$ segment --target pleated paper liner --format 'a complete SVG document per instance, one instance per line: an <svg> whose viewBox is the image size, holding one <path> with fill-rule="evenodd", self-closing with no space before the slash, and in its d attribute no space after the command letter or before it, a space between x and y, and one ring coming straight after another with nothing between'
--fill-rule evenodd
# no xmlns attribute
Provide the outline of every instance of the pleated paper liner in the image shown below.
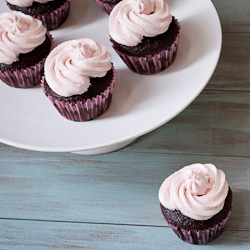
<svg viewBox="0 0 250 250"><path fill-rule="evenodd" d="M34 65L23 69L17 70L12 70L8 69L4 72L0 72L0 78L3 82L12 87L19 88L30 88L40 84L42 76L44 75L44 66L46 58L46 57ZM54 40L50 33L47 33L47 35L50 39L51 43L51 45L48 55L54 47Z"/></svg>
<svg viewBox="0 0 250 250"><path fill-rule="evenodd" d="M180 25L178 21L176 19L176 22L178 26L178 32L176 37L172 44L166 49L158 53L140 57L136 56L131 56L116 49L115 50L121 58L124 61L128 68L135 72L139 74L151 75L162 71L169 67L174 61L176 57L180 35Z"/></svg>
<svg viewBox="0 0 250 250"><path fill-rule="evenodd" d="M96 3L109 15L112 10L115 6L117 4L107 3L103 2L99 0L96 0Z"/></svg>
<svg viewBox="0 0 250 250"><path fill-rule="evenodd" d="M175 234L182 240L185 242L192 244L205 244L214 240L220 236L224 230L226 226L228 220L231 214L232 208L232 203L231 206L225 218L211 227L202 230L194 229L187 230L172 224L167 220L165 216L164 217L166 221ZM162 209L162 205L161 204L161 209ZM163 211L162 211L163 215L164 215Z"/></svg>
<svg viewBox="0 0 250 250"><path fill-rule="evenodd" d="M113 91L116 77L116 70L112 66L113 76L111 82L107 88L103 92L96 96L92 98L85 101L79 101L71 102L58 99L46 91L44 87L45 78L42 79L41 85L45 94L53 104L60 114L67 119L72 121L76 121L80 122L92 120L98 117L107 111L110 105L112 98Z"/></svg>
<svg viewBox="0 0 250 250"><path fill-rule="evenodd" d="M46 26L48 30L53 30L57 28L64 23L67 18L69 14L71 0L66 0L65 3L58 8L52 11L52 12L36 15L32 16L42 21L44 25L45 26ZM7 2L8 7L12 10L10 4Z"/></svg>

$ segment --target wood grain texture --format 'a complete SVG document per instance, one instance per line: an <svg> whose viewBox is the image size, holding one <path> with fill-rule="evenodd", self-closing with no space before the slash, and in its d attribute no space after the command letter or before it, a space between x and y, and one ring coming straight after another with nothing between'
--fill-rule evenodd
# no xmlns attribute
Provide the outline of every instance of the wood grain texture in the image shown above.
<svg viewBox="0 0 250 250"><path fill-rule="evenodd" d="M143 250L170 249L183 248L189 250L198 248L202 250L226 249L233 250L248 249L250 243L249 232L245 231L236 231L226 229L221 236L212 242L202 246L196 246L183 242L174 234L170 228L160 227L144 227L130 226L108 225L99 225L72 223L62 223L27 221L2 221L0 223L0 250L4 250L8 249L15 250L45 250L66 249L111 250Z"/></svg>
<svg viewBox="0 0 250 250"><path fill-rule="evenodd" d="M250 159L244 158L190 156L142 153L116 153L98 156L81 156L70 154L53 154L25 151L16 151L13 155L13 151L0 151L0 218L16 218L45 220L68 221L104 223L162 226L166 224L160 212L158 197L158 190L163 180L175 171L184 166L196 162L212 162L220 168L225 171L229 183L234 193L234 209L228 225L230 229L250 230L250 220L248 220L250 211L250 187L249 183L250 169Z"/></svg>
<svg viewBox="0 0 250 250"><path fill-rule="evenodd" d="M221 90L250 91L250 42L250 33L223 33L223 41L221 54L219 62L215 71L210 81L206 87L206 89ZM234 2L237 3L237 1Z"/></svg>
<svg viewBox="0 0 250 250"><path fill-rule="evenodd" d="M244 92L210 91L204 91L191 105L180 114L172 120L158 129L140 138L128 147L122 150L127 152L132 151L183 154L223 155L228 156L250 156L250 92Z"/></svg>
<svg viewBox="0 0 250 250"><path fill-rule="evenodd" d="M0 143L0 250L96 249L100 250L125 249L197 249L197 246L186 244L179 240L165 222L161 214L157 195L159 187L165 178L183 166L196 162L210 162L225 171L229 183L233 191L233 211L225 232L215 241L204 246L199 246L199 249L250 249L250 183L250 90L250 0L213 0L221 20L223 32L223 44L221 57L217 68L205 90L187 109L171 121L158 129L140 138L132 144L117 152L105 155L93 156L84 156L67 153L45 153L28 151L7 146Z"/></svg>
<svg viewBox="0 0 250 250"><path fill-rule="evenodd" d="M248 0L236 0L238 1L230 0L212 0L216 8L220 18L222 26L223 32L250 32L250 1Z"/></svg>

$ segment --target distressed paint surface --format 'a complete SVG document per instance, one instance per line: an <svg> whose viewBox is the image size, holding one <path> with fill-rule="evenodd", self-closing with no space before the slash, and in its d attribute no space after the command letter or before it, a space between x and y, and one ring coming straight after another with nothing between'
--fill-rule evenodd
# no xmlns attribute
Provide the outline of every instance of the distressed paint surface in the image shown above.
<svg viewBox="0 0 250 250"><path fill-rule="evenodd" d="M250 32L250 22L249 15L250 5L250 1L248 0L236 0L238 1L230 0L212 0L213 3L219 15L221 22L223 31L226 32Z"/></svg>
<svg viewBox="0 0 250 250"><path fill-rule="evenodd" d="M53 154L25 151L18 151L10 157L9 161L2 164L2 155L8 156L12 151L0 152L0 170L1 174L0 191L0 218L14 218L46 220L125 224L163 226L166 224L160 212L158 197L158 190L163 180L171 174L186 165L196 162L212 162L226 173L228 181L234 193L234 208L228 227L232 229L250 230L250 222L247 218L250 210L250 187L249 183L250 169L250 159L246 158L185 155L171 155L165 154L116 152L111 154L96 156L82 156L71 154Z"/></svg>
<svg viewBox="0 0 250 250"><path fill-rule="evenodd" d="M218 90L250 91L250 42L249 44L250 37L250 33L227 33L223 32L223 42L220 60L214 73L209 83L205 89ZM237 1L234 2L237 4Z"/></svg>
<svg viewBox="0 0 250 250"><path fill-rule="evenodd" d="M250 92L222 91L203 91L197 99L185 110L171 121L151 133L140 138L129 147L126 148L122 151L133 151L165 153L184 154L197 154L235 156L250 156Z"/></svg>
<svg viewBox="0 0 250 250"><path fill-rule="evenodd" d="M226 229L220 237L204 246L196 246L183 242L174 234L170 228L162 227L146 227L130 226L108 225L96 225L90 224L42 222L18 221L0 221L0 250L4 250L8 249L15 250L39 250L72 249L105 250L115 250L119 249L134 250L169 249L175 249L179 247L187 250L192 249L211 250L217 248L230 250L239 249L246 249L250 242L249 236L248 232L244 231L243 232ZM14 244L19 241L18 245Z"/></svg>
<svg viewBox="0 0 250 250"><path fill-rule="evenodd" d="M225 171L229 183L233 191L234 208L226 229L218 239L204 246L199 246L198 249L250 249L250 243L250 150L250 42L250 0L212 0L220 16L223 32L223 46L220 60L216 71L202 94L184 111L168 123L156 130L140 138L124 149L107 155L91 156L84 156L67 153L47 153L27 151L0 144L0 250L99 249L109 250L116 249L197 249L197 246L190 245L179 240L165 222L160 212L157 195L159 187L163 180L172 173L185 165L196 162L211 162ZM76 7L83 3L87 7L96 8L97 16L103 15L102 11L89 0L74 0L71 6ZM77 11L78 17L83 14Z"/></svg>

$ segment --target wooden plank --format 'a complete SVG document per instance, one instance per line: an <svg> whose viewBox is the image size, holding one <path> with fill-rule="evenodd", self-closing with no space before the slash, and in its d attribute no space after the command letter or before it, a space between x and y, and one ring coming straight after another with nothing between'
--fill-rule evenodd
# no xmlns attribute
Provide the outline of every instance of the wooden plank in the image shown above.
<svg viewBox="0 0 250 250"><path fill-rule="evenodd" d="M222 26L223 31L226 32L250 32L250 20L249 16L250 12L250 1L248 0L236 0L238 1L230 0L212 0L216 8L220 18Z"/></svg>
<svg viewBox="0 0 250 250"><path fill-rule="evenodd" d="M229 156L250 156L250 150L249 152L250 142L250 92L207 91L203 91L201 95L186 109L180 114L172 120L158 129L140 138L132 144L122 150L124 152L149 152L164 153L220 155ZM0 143L0 150L7 150Z"/></svg>
<svg viewBox="0 0 250 250"><path fill-rule="evenodd" d="M244 33L223 33L223 42L221 56L219 62L215 71L206 89L213 89L226 90L249 91L250 89L250 42L250 33L242 34Z"/></svg>
<svg viewBox="0 0 250 250"><path fill-rule="evenodd" d="M139 250L172 249L184 248L188 250L197 248L196 246L183 242L174 234L170 228L160 227L146 227L130 226L108 225L99 225L72 223L55 223L47 222L25 221L2 221L0 223L0 249L3 250L9 249L14 250L36 250L75 249L102 250L135 249ZM226 229L221 236L212 242L198 247L202 250L226 249L231 250L247 249L250 246L249 231L233 231Z"/></svg>
<svg viewBox="0 0 250 250"><path fill-rule="evenodd" d="M128 153L115 153L97 156L84 156L64 153L60 154L44 153L16 150L6 150L0 152L0 218L15 218L48 220L126 224L164 226L165 222L160 211L158 199L158 190L163 180L175 171L184 166L196 162L212 162L226 172L227 178L234 193L234 209L228 225L229 229L250 229L250 220L246 219L250 217L250 186L249 182L250 172L250 159L246 158L226 157L190 156L160 154Z"/></svg>
<svg viewBox="0 0 250 250"><path fill-rule="evenodd" d="M140 138L131 145L122 151L135 151L148 152L169 153L192 154L222 155L233 156L250 156L249 146L250 147L250 92L204 91L189 107L171 121L151 133Z"/></svg>

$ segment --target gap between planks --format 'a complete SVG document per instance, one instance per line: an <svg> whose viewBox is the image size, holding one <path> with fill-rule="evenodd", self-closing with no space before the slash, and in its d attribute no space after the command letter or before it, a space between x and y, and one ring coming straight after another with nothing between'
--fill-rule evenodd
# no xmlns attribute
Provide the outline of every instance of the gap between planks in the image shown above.
<svg viewBox="0 0 250 250"><path fill-rule="evenodd" d="M143 227L162 228L170 228L166 223L166 226L155 225L137 224L129 224L115 223L111 223L93 222L82 222L74 221L48 220L31 219L25 218L0 218L0 222L1 220L6 221L16 221L35 222L54 223L79 224L83 224L96 225L118 226L139 227ZM250 232L250 229L238 229L227 227L226 226L226 230L231 231L235 231Z"/></svg>

